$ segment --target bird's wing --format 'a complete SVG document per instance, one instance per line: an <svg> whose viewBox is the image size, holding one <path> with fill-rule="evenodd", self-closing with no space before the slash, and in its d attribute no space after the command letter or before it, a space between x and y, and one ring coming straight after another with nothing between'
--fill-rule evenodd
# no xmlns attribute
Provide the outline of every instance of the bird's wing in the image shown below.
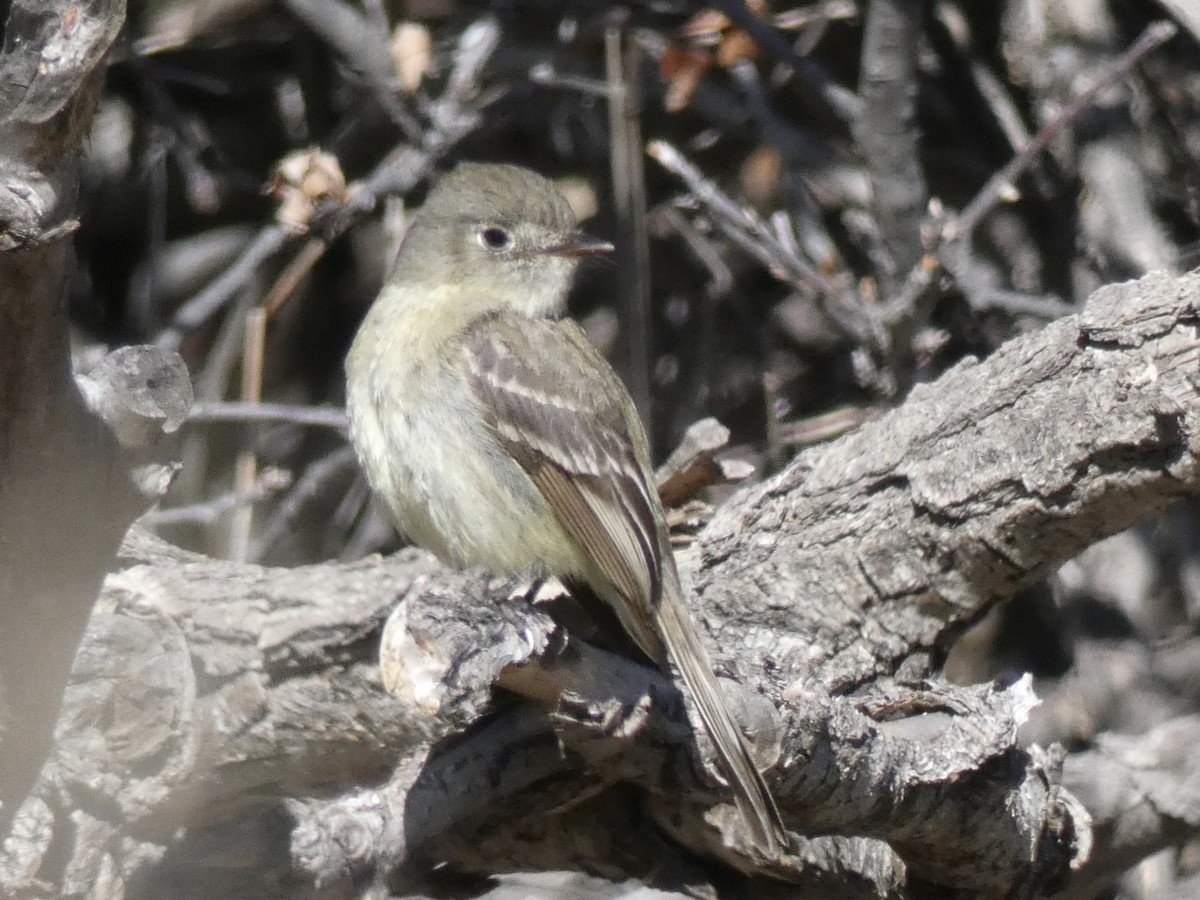
<svg viewBox="0 0 1200 900"><path fill-rule="evenodd" d="M467 378L483 417L500 443L534 482L568 535L585 551L604 584L591 586L611 604L626 631L651 658L664 666L669 656L678 666L718 752L744 818L759 844L773 856L787 841L787 831L738 725L731 715L705 649L684 605L668 543L660 504L651 484L649 455L644 432L622 383L574 323L536 320L502 312L476 323L464 336Z"/></svg>
<svg viewBox="0 0 1200 900"><path fill-rule="evenodd" d="M650 483L649 457L645 435L620 380L574 323L536 320L510 313L499 313L478 322L466 332L460 350L465 354L467 379L484 419L501 445L530 477L569 536L582 548L599 575L628 601L616 610L625 628L644 651L660 662L664 656L653 615L662 593L663 548L660 505ZM604 597L606 585L592 585Z"/></svg>

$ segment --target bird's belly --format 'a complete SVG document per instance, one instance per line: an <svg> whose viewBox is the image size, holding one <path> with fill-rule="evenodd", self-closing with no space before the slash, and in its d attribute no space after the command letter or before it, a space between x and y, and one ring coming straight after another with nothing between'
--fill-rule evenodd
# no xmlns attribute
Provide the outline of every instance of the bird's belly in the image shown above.
<svg viewBox="0 0 1200 900"><path fill-rule="evenodd" d="M389 404L382 416L379 403L358 404L352 415L356 446L371 448L359 455L373 489L385 500L400 531L447 563L459 567L479 565L503 574L532 570L561 575L581 573L583 565L575 545L558 524L547 504L527 475L496 441L478 416L464 385L444 378L428 395L438 402L412 402L410 398Z"/></svg>

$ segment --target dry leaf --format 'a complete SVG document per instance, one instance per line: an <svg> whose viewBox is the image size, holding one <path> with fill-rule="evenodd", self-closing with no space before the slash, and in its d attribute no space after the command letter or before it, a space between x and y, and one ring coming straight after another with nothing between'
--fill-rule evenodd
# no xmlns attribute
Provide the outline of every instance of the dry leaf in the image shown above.
<svg viewBox="0 0 1200 900"><path fill-rule="evenodd" d="M772 145L763 144L750 153L743 162L739 172L739 183L744 196L759 212L775 208L779 189L784 169L782 157Z"/></svg>
<svg viewBox="0 0 1200 900"><path fill-rule="evenodd" d="M417 90L432 64L432 41L428 29L423 25L413 22L402 22L394 29L390 44L390 51L393 65L403 89L410 94Z"/></svg>
<svg viewBox="0 0 1200 900"><path fill-rule="evenodd" d="M674 46L669 46L660 61L660 70L664 78L668 82L664 100L664 108L671 113L679 112L688 106L695 91L708 68L712 65L711 55L704 50Z"/></svg>
<svg viewBox="0 0 1200 900"><path fill-rule="evenodd" d="M275 218L285 227L298 233L306 232L318 207L330 203L341 205L345 203L348 195L346 180L337 158L316 148L310 148L284 156L274 168L268 190L280 203Z"/></svg>

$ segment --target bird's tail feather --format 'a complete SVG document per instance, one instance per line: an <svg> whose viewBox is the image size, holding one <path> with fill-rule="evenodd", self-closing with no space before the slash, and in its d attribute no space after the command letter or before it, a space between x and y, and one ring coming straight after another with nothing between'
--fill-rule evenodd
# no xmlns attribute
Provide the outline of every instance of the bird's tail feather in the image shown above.
<svg viewBox="0 0 1200 900"><path fill-rule="evenodd" d="M679 670L716 749L722 769L734 793L739 811L761 849L774 857L789 843L786 829L774 800L752 757L745 737L732 716L704 646L688 614L677 585L667 583L657 611L661 633L672 661Z"/></svg>

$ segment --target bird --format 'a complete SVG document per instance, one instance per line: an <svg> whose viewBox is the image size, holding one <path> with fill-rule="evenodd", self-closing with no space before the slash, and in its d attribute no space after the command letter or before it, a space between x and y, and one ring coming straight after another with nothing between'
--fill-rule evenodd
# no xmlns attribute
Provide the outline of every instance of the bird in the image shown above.
<svg viewBox="0 0 1200 900"><path fill-rule="evenodd" d="M615 371L565 312L567 291L581 259L612 252L613 246L582 233L569 206L550 180L523 166L463 162L441 178L411 221L390 274L353 340L346 362L349 432L367 480L389 511L399 531L452 567L482 566L497 574L560 577L565 583L582 582L610 608L635 645L669 676L673 664L692 698L754 844L773 858L788 845L788 834L774 799L725 700L710 659L685 603L652 470L649 443L632 399Z"/></svg>

